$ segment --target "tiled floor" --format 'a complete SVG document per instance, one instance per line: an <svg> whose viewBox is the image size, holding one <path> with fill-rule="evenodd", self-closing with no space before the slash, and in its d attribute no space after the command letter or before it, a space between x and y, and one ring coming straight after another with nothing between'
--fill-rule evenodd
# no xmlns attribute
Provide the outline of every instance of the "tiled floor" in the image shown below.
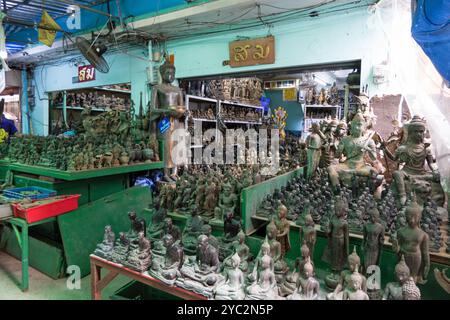
<svg viewBox="0 0 450 320"><path fill-rule="evenodd" d="M3 300L40 300L44 299L49 300L83 300L90 299L90 275L81 279L81 288L70 290L67 286L67 278L55 280L30 267L29 272L29 290L25 292L20 291L19 282L21 278L21 265L20 261L4 252L0 251L0 299ZM119 276L112 281L110 285L105 288L102 293L102 299L108 299L118 289L130 281L129 278Z"/></svg>

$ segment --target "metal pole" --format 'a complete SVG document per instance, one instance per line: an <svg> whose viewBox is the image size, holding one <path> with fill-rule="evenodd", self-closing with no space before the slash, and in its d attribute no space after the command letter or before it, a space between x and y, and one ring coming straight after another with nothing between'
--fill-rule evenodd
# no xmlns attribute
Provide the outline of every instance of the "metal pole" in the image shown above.
<svg viewBox="0 0 450 320"><path fill-rule="evenodd" d="M114 17L112 18L120 19L120 17L116 16L114 16L106 12L99 10L93 8L88 6L77 3L72 2L74 1L66 0L59 0L59 2L62 2L70 5L77 6L88 11L89 11L102 15L109 17Z"/></svg>
<svg viewBox="0 0 450 320"><path fill-rule="evenodd" d="M30 120L28 98L28 85L27 72L26 68L23 68L21 72L22 83L21 94L21 100L22 124L22 133L27 134L29 134L29 124Z"/></svg>

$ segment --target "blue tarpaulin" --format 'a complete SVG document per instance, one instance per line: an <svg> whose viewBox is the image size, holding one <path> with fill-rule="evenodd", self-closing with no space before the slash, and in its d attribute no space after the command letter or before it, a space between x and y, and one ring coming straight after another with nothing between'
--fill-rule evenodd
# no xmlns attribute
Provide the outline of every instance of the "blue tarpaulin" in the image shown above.
<svg viewBox="0 0 450 320"><path fill-rule="evenodd" d="M415 40L421 47L430 59L438 71L447 82L450 82L450 0L418 0L416 9L413 15L412 28L412 35Z"/></svg>

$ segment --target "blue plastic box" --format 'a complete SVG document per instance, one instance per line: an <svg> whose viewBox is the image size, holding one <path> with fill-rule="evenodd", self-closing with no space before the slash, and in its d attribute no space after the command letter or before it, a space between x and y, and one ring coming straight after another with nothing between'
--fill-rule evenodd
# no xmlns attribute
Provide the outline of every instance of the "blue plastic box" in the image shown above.
<svg viewBox="0 0 450 320"><path fill-rule="evenodd" d="M17 199L21 199L28 198L34 200L42 199L55 196L57 194L55 190L47 189L39 187L33 186L29 187L27 187L8 189L3 191L3 196L7 198ZM37 191L40 193L35 195L27 196L20 193L24 191Z"/></svg>

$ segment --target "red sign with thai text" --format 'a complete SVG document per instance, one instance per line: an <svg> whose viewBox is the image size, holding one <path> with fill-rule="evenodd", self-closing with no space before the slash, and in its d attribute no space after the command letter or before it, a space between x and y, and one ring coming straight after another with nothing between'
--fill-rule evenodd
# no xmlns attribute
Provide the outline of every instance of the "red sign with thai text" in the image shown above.
<svg viewBox="0 0 450 320"><path fill-rule="evenodd" d="M78 81L80 82L84 82L91 81L95 80L95 70L94 66L90 65L86 65L84 66L79 66L78 69Z"/></svg>

